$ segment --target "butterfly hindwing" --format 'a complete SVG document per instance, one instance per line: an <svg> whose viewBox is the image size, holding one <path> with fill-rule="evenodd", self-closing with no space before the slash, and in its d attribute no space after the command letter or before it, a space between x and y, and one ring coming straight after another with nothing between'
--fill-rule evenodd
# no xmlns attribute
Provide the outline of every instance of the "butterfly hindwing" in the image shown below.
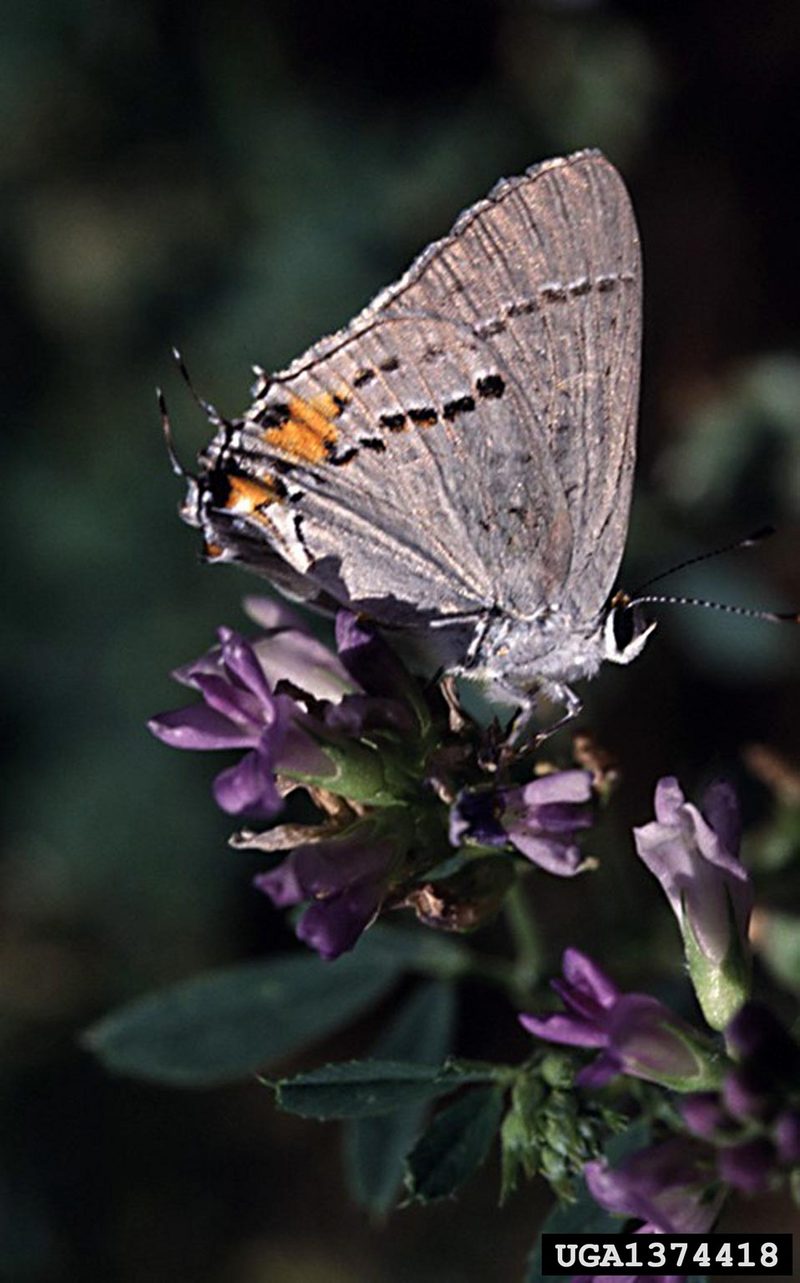
<svg viewBox="0 0 800 1283"><path fill-rule="evenodd" d="M460 216L450 236L425 252L401 282L375 301L382 310L411 306L456 318L472 327L506 368L516 373L526 407L520 419L506 418L506 431L535 444L534 454L546 443L570 520L571 555L561 605L578 604L586 616L602 608L616 575L626 536L634 464L641 335L641 269L638 233L628 194L615 168L596 151L544 163L520 178L500 181L488 198ZM528 613L541 602L537 580L526 587L526 567L532 548L541 549L523 525L510 545L498 540L493 559L509 603ZM558 531L543 556L555 574L562 560L562 533ZM491 481L504 486L508 477L493 473Z"/></svg>

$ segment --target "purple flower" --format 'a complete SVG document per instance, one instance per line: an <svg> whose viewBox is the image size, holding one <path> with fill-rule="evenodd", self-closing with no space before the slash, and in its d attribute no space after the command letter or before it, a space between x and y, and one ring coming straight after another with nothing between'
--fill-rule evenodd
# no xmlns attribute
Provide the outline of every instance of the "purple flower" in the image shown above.
<svg viewBox="0 0 800 1283"><path fill-rule="evenodd" d="M492 790L464 790L457 798L450 811L449 830L449 838L451 845L457 847L464 843L494 847L506 846L508 839L500 821L501 808L498 801L498 793Z"/></svg>
<svg viewBox="0 0 800 1283"><path fill-rule="evenodd" d="M272 690L282 681L318 699L337 703L352 691L360 689L341 659L309 631L298 614L285 604L269 598L250 596L243 602L247 613L263 630L263 635L252 644Z"/></svg>
<svg viewBox="0 0 800 1283"><path fill-rule="evenodd" d="M274 870L255 876L254 885L268 896L276 907L282 908L311 901L295 927L298 937L328 961L353 947L363 931L377 916L403 848L386 833L386 816L381 823L363 820L334 837L306 843L295 847Z"/></svg>
<svg viewBox="0 0 800 1283"><path fill-rule="evenodd" d="M373 743L375 734L390 732L397 741L419 732L412 700L414 681L386 645L354 616L342 610L337 617L338 656L334 654L305 629L293 610L269 599L250 598L247 610L267 632L252 642L226 628L218 631L220 646L173 674L178 681L199 691L204 702L154 717L148 725L153 734L174 747L203 750L248 749L240 763L217 776L213 789L217 803L227 812L269 818L279 811L290 780L328 786L361 800L385 802L381 761ZM360 742L366 734L371 740L369 747Z"/></svg>
<svg viewBox="0 0 800 1283"><path fill-rule="evenodd" d="M752 1001L741 1008L726 1030L726 1045L739 1062L728 1069L718 1092L686 1097L679 1106L688 1131L715 1144L720 1178L747 1194L767 1189L800 1161L800 1113L794 1105L800 1073L800 1047L769 1010Z"/></svg>
<svg viewBox="0 0 800 1283"><path fill-rule="evenodd" d="M147 725L155 736L173 747L197 750L248 749L238 764L221 772L214 781L214 798L222 809L233 814L246 813L268 819L282 808L282 796L276 780L277 773L318 775L332 772L330 763L301 726L298 705L289 695L274 695L268 676L270 648L260 643L260 651L240 635L224 627L218 630L220 645L190 665L174 671L178 681L199 691L204 702L153 717ZM310 638L292 628L279 635L277 646L283 654L295 648L295 668L299 652L305 650L308 659Z"/></svg>
<svg viewBox="0 0 800 1283"><path fill-rule="evenodd" d="M416 684L403 663L376 631L357 616L347 611L338 611L336 622L336 647L342 664L359 688L375 696L393 700L407 699L415 704L418 697Z"/></svg>
<svg viewBox="0 0 800 1283"><path fill-rule="evenodd" d="M570 1283L686 1283L688 1275L677 1275L621 1275L593 1274L589 1275L571 1276Z"/></svg>
<svg viewBox="0 0 800 1283"><path fill-rule="evenodd" d="M739 1063L726 1074L723 1086L724 1103L730 1115L743 1122L763 1121L773 1118L800 1081L800 1047L770 1010L759 1003L750 1002L740 1009L725 1031L727 1048Z"/></svg>
<svg viewBox="0 0 800 1283"><path fill-rule="evenodd" d="M731 1070L726 1074L722 1090L722 1100L729 1116L739 1122L760 1121L768 1116L771 1104L768 1084L763 1081L763 1076L758 1070L747 1066L740 1066Z"/></svg>
<svg viewBox="0 0 800 1283"><path fill-rule="evenodd" d="M793 1108L785 1111L776 1119L774 1131L774 1138L778 1159L781 1164L790 1167L800 1164L800 1110Z"/></svg>
<svg viewBox="0 0 800 1283"><path fill-rule="evenodd" d="M570 1283L686 1283L688 1276L640 1274L632 1275L628 1274L624 1275L593 1274L589 1275L571 1276Z"/></svg>
<svg viewBox="0 0 800 1283"><path fill-rule="evenodd" d="M712 1154L698 1142L685 1137L675 1137L631 1154L613 1169L604 1158L585 1164L584 1172L589 1192L599 1205L613 1214L634 1218L641 1223L632 1231L637 1234L704 1233L714 1224L725 1196L724 1190L713 1189L715 1175ZM683 1283L685 1276L618 1275L615 1283L643 1283L658 1278L663 1283ZM572 1283L610 1283L610 1275L573 1276Z"/></svg>
<svg viewBox="0 0 800 1283"><path fill-rule="evenodd" d="M792 1085L800 1074L800 1046L770 1009L758 1002L751 1001L741 1008L725 1030L726 1045L740 1063L758 1067L769 1083Z"/></svg>
<svg viewBox="0 0 800 1283"><path fill-rule="evenodd" d="M598 1087L620 1072L680 1090L689 1090L715 1084L718 1079L711 1052L698 1033L650 995L635 993L623 994L590 959L575 949L567 949L563 958L564 979L552 981L552 986L567 1007L567 1013L519 1016L523 1026L536 1036L558 1043L601 1050L601 1055L578 1074L577 1081L581 1086Z"/></svg>
<svg viewBox="0 0 800 1283"><path fill-rule="evenodd" d="M603 1159L590 1162L583 1169L591 1196L604 1209L614 1214L635 1218L641 1222L635 1232L646 1234L703 1233L711 1228L719 1212L725 1192L710 1192L716 1177L713 1152L709 1147L689 1137L672 1137L628 1156L614 1169Z"/></svg>
<svg viewBox="0 0 800 1283"><path fill-rule="evenodd" d="M689 1132L698 1138L711 1141L730 1130L731 1125L730 1120L720 1100L719 1094L715 1092L703 1092L688 1095L682 1098L679 1104L680 1113Z"/></svg>
<svg viewBox="0 0 800 1283"><path fill-rule="evenodd" d="M538 777L524 786L486 791L463 791L451 810L450 841L455 846L467 843L489 846L512 846L540 867L560 876L572 876L582 868L583 860L575 839L577 832L592 825L592 775L585 770L567 770Z"/></svg>
<svg viewBox="0 0 800 1283"><path fill-rule="evenodd" d="M776 1164L776 1157L773 1145L765 1138L757 1138L722 1148L717 1153L717 1164L720 1177L728 1184L745 1193L752 1194L762 1192L769 1187Z"/></svg>
<svg viewBox="0 0 800 1283"><path fill-rule="evenodd" d="M746 937L753 898L750 878L738 858L741 827L737 801L731 786L718 780L705 791L702 811L686 800L675 777L660 779L655 792L656 820L633 830L639 857L661 883L679 923L692 982L709 1025L722 1030L748 995L750 960Z"/></svg>

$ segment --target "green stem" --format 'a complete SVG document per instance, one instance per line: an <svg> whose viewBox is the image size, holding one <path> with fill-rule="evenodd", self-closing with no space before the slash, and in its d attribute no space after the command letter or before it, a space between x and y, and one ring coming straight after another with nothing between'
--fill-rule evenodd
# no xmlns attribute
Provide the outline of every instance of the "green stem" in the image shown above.
<svg viewBox="0 0 800 1283"><path fill-rule="evenodd" d="M541 979L543 958L538 928L525 892L524 884L520 879L506 897L505 912L515 950L514 973L514 986L518 996L525 998Z"/></svg>
<svg viewBox="0 0 800 1283"><path fill-rule="evenodd" d="M516 999L518 988L516 964L509 960L484 954L471 954L470 961L463 974L471 976L497 986L505 991L509 998Z"/></svg>

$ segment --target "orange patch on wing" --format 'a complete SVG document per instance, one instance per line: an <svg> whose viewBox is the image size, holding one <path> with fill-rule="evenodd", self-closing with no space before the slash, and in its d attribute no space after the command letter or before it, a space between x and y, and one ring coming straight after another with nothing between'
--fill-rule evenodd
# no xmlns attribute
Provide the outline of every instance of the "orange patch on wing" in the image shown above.
<svg viewBox="0 0 800 1283"><path fill-rule="evenodd" d="M224 507L229 510L244 515L251 515L263 506L275 501L278 497L275 488L266 481L262 482L250 477L239 475L228 475L227 480L229 487L229 492Z"/></svg>
<svg viewBox="0 0 800 1283"><path fill-rule="evenodd" d="M222 556L223 552L222 546L218 544L210 542L206 542L204 545L203 552L208 559L214 559Z"/></svg>
<svg viewBox="0 0 800 1283"><path fill-rule="evenodd" d="M285 453L305 462L315 463L325 461L337 439L338 433L332 421L340 415L349 400L349 394L345 388L335 393L323 393L308 400L295 396L290 397L288 404L288 418L281 425L268 428L264 433L265 440Z"/></svg>

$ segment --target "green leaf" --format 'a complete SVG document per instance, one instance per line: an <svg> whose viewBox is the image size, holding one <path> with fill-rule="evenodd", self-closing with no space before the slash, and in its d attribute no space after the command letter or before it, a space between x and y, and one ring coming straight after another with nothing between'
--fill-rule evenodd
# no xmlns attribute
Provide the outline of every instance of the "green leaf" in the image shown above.
<svg viewBox="0 0 800 1283"><path fill-rule="evenodd" d="M561 1276L543 1276L541 1266L541 1234L554 1233L564 1236L587 1233L613 1233L619 1230L623 1219L604 1210L593 1200L584 1181L579 1181L574 1202L558 1204L548 1216L541 1227L536 1246L529 1259L524 1283L560 1283ZM619 1163L628 1153L636 1152L648 1143L649 1130L645 1123L633 1123L624 1133L613 1138L606 1147L606 1155L612 1165Z"/></svg>
<svg viewBox="0 0 800 1283"><path fill-rule="evenodd" d="M425 1102L412 1104L380 1117L354 1119L347 1125L344 1136L346 1171L351 1194L359 1205L380 1216L388 1212L395 1202L402 1187L405 1159L421 1128L426 1109ZM372 1047L375 1059L394 1059L426 1064L440 1064L451 1050L455 1020L456 996L453 985L434 981L420 984L400 1008Z"/></svg>
<svg viewBox="0 0 800 1283"><path fill-rule="evenodd" d="M453 1063L442 1066L386 1061L355 1061L328 1065L274 1084L280 1108L304 1117L325 1120L383 1115L412 1103L425 1102L452 1091L466 1083L481 1082L493 1077L493 1069L478 1070Z"/></svg>
<svg viewBox="0 0 800 1283"><path fill-rule="evenodd" d="M387 784L383 758L379 752L352 738L341 744L313 733L313 739L330 763L332 769L322 774L310 774L300 771L287 771L288 777L303 783L321 786L341 796L368 803L373 807L398 808L399 797Z"/></svg>
<svg viewBox="0 0 800 1283"><path fill-rule="evenodd" d="M387 963L442 979L458 978L471 968L472 962L469 948L456 939L417 925L409 927L393 927L378 925L371 929L358 944L355 954L364 956L365 949L369 951L376 963L383 965Z"/></svg>
<svg viewBox="0 0 800 1283"><path fill-rule="evenodd" d="M407 1161L406 1185L411 1199L426 1202L450 1195L473 1174L486 1158L500 1124L503 1108L504 1087L498 1084L468 1092L438 1114L431 1125L411 1152Z"/></svg>
<svg viewBox="0 0 800 1283"><path fill-rule="evenodd" d="M397 943L389 940L394 931L371 932L354 952L328 964L311 954L284 955L208 973L136 1000L98 1022L85 1033L83 1041L112 1071L167 1084L200 1087L236 1081L282 1057L320 1039L350 1021L376 1002L415 958L415 946L409 938ZM417 940L416 957L423 952Z"/></svg>

